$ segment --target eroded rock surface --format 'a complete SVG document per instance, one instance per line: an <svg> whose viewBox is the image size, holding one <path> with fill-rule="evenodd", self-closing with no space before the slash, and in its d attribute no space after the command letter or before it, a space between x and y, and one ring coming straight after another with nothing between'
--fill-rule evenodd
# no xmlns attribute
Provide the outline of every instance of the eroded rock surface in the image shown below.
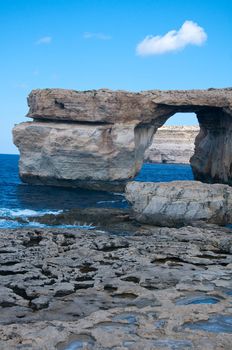
<svg viewBox="0 0 232 350"><path fill-rule="evenodd" d="M131 203L137 219L140 222L163 226L175 227L179 225L186 225L198 221L202 221L224 225L232 222L232 190L230 186L219 184L206 184L196 181L175 181L167 183L135 182L131 182L127 184L126 191L126 198Z"/></svg>
<svg viewBox="0 0 232 350"><path fill-rule="evenodd" d="M135 145L134 140L134 125L127 124L103 125L85 125L73 123L31 122L19 124L14 130L14 141L17 145L21 153L20 160L20 174L23 181L40 184L83 187L89 188L110 190L111 186L115 190L121 190L126 179L133 178L143 162L143 158L139 157L135 163L135 154L138 150L139 146Z"/></svg>
<svg viewBox="0 0 232 350"><path fill-rule="evenodd" d="M14 128L14 142L20 151L20 175L23 181L33 183L84 187L107 190L116 190L123 189L126 182L137 174L143 163L144 153L151 143L156 130L163 125L169 117L178 112L196 112L200 126L200 133L196 140L195 147L195 155L190 159L195 178L207 182L213 182L232 183L231 133L232 115L232 89L223 89L168 91L153 90L136 93L121 91L113 91L105 89L85 91L80 91L57 89L33 90L29 96L28 101L30 109L27 117L34 118L33 122L20 124Z"/></svg>
<svg viewBox="0 0 232 350"><path fill-rule="evenodd" d="M133 234L129 232L122 237L98 230L60 229L1 230L0 241L1 259L0 276L0 348L4 350L27 349L47 350L66 349L70 346L88 349L138 349L182 349L207 350L230 349L232 340L231 314L232 278L231 231L216 226L194 227L185 227L178 229L139 226Z"/></svg>
<svg viewBox="0 0 232 350"><path fill-rule="evenodd" d="M135 93L120 90L116 91L105 89L82 91L59 89L44 89L33 90L29 96L28 101L30 109L27 116L36 119L70 120L82 122L96 122L117 123L135 120L143 122L151 122L159 116L163 116L167 111L166 116L171 112L171 114L181 111L187 111L190 109L196 111L203 108L211 107L221 108L225 112L232 114L232 88L226 89L190 90L171 90L167 91L157 90L152 90Z"/></svg>

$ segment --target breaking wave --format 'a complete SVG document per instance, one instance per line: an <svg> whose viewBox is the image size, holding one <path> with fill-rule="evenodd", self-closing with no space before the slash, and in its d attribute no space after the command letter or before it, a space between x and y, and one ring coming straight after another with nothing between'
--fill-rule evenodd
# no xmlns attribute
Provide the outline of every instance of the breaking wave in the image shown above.
<svg viewBox="0 0 232 350"><path fill-rule="evenodd" d="M27 228L73 228L88 229L88 230L96 228L94 227L96 226L88 225L68 225L70 224L64 225L49 225L40 223L36 221L32 221L22 222L15 220L7 218L5 219L0 219L0 229L5 228L3 229L8 229Z"/></svg>
<svg viewBox="0 0 232 350"><path fill-rule="evenodd" d="M42 216L48 214L57 215L63 212L63 210L39 210L39 211L28 209L16 209L0 208L0 218L6 218L4 217L11 218L16 218L20 217L24 218L36 216Z"/></svg>

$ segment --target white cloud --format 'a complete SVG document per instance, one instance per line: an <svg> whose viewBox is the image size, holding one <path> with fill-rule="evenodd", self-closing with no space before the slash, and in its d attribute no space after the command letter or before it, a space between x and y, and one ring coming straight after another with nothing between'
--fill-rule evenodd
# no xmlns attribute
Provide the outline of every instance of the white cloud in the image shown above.
<svg viewBox="0 0 232 350"><path fill-rule="evenodd" d="M180 50L184 48L188 45L195 45L199 46L203 44L207 39L207 35L202 27L192 21L185 21L179 30L172 30L168 32L162 36L156 35L158 36L146 36L143 41L138 44L136 48L136 53L141 56L155 55L164 54L168 52L172 52Z"/></svg>
<svg viewBox="0 0 232 350"><path fill-rule="evenodd" d="M86 32L85 32L83 35L84 38L87 39L91 39L106 40L110 40L111 38L112 37L108 35L103 33Z"/></svg>
<svg viewBox="0 0 232 350"><path fill-rule="evenodd" d="M46 37L43 37L39 39L36 41L36 45L46 44L50 44L52 40L52 37L48 36L44 36Z"/></svg>

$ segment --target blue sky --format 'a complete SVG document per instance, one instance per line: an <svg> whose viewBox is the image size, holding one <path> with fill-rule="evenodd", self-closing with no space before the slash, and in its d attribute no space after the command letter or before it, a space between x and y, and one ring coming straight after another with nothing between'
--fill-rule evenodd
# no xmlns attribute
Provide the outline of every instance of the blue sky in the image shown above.
<svg viewBox="0 0 232 350"><path fill-rule="evenodd" d="M232 86L232 46L231 42L232 30L232 0L226 0L69 0L0 0L0 21L1 53L0 57L1 81L0 89L1 103L1 114L0 153L17 153L12 143L11 130L14 124L24 121L27 108L26 98L31 89L59 87L79 90L100 88L123 89L134 91L150 89L182 89ZM157 53L164 42L156 38L152 49L155 53L146 56L136 53L136 47L149 35L162 36L171 30L179 30L186 21L192 21L202 28L207 37L202 38L201 45L188 43L188 38L175 50L161 49L165 52ZM192 115L178 115L169 123L192 124L196 121Z"/></svg>

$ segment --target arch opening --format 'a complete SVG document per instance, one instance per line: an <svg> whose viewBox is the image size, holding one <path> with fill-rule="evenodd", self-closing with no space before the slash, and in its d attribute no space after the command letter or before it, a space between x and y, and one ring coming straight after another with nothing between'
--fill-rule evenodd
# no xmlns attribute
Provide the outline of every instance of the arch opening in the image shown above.
<svg viewBox="0 0 232 350"><path fill-rule="evenodd" d="M167 120L164 125L157 129L157 130L153 137L151 144L145 152L144 159L144 163L182 164L190 164L190 159L194 153L194 145L196 137L200 130L198 121L195 113L176 113Z"/></svg>
<svg viewBox="0 0 232 350"><path fill-rule="evenodd" d="M194 145L196 137L198 134L200 129L197 117L195 113L187 112L182 112L174 114L167 119L165 123L154 132L152 140L150 140L150 146L145 150L143 164L142 168L136 178L136 180L143 181L161 182L162 181L187 180L193 180L193 175L190 163L190 159L194 153Z"/></svg>
<svg viewBox="0 0 232 350"><path fill-rule="evenodd" d="M208 183L223 183L232 185L232 120L230 112L228 114L228 108L203 106L185 106L180 105L176 106L172 106L173 110L169 110L170 113L165 118L163 113L162 119L160 125L156 126L155 131L176 113L181 112L181 113L192 112L196 113L200 128L199 132L196 137L194 144L194 154L191 156L190 161L194 179ZM154 141L156 139L159 132L154 132ZM166 164L165 159L159 161ZM141 174L140 172L139 177L140 179Z"/></svg>

